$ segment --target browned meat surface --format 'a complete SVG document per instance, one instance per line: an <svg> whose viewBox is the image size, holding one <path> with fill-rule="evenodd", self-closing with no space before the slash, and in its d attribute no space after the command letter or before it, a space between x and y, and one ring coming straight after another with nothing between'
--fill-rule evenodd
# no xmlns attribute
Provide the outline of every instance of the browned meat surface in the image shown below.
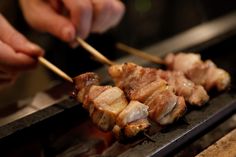
<svg viewBox="0 0 236 157"><path fill-rule="evenodd" d="M130 102L126 108L118 115L116 123L121 127L123 127L129 123L130 123L137 120L146 118L147 116L148 118L148 106L145 105L137 101L130 101Z"/></svg>
<svg viewBox="0 0 236 157"><path fill-rule="evenodd" d="M164 124L160 122L161 119L172 111L175 107L178 99L176 95L174 95L173 91L172 91L167 88L161 91L155 91L152 95L148 97L144 103L149 106L150 110L149 111L149 116L155 121L161 124ZM172 123L172 122L173 121L169 122L166 124Z"/></svg>
<svg viewBox="0 0 236 157"><path fill-rule="evenodd" d="M193 81L195 83L201 85L207 90L209 91L210 89L215 88L219 91L225 90L229 85L230 83L230 75L224 70L217 67L211 60L203 61L202 61L200 56L199 54L189 53L179 53L177 54L169 54L165 59L165 61L170 70L175 70L180 71L184 73L186 77Z"/></svg>
<svg viewBox="0 0 236 157"><path fill-rule="evenodd" d="M100 81L99 82L99 77L95 73L89 72L88 73L80 75L74 78L73 80L75 87L75 91L74 89L73 95L77 101L83 103L83 107L86 108L87 108L88 102L85 102L88 100L86 100L88 95L87 94L91 87L91 86L96 85L98 85Z"/></svg>
<svg viewBox="0 0 236 157"><path fill-rule="evenodd" d="M109 86L101 86L93 85L89 90L87 97L86 95L86 100L85 98L83 102L83 106L85 109L89 109L88 106L91 102L89 101L93 100L100 95L100 94L109 89L113 87Z"/></svg>
<svg viewBox="0 0 236 157"><path fill-rule="evenodd" d="M112 129L116 123L116 118L122 110L126 107L128 103L126 99L122 90L116 87L110 87L94 99L92 100L90 100L90 106L93 105L92 109L90 109L90 115L94 123L98 125L101 129L106 131ZM93 92L91 89L89 92Z"/></svg>
<svg viewBox="0 0 236 157"><path fill-rule="evenodd" d="M150 124L146 118L145 119L141 119L130 123L125 126L124 128L124 132L126 137L132 137L136 135L141 131L138 130L143 130L147 129L150 125Z"/></svg>
<svg viewBox="0 0 236 157"><path fill-rule="evenodd" d="M133 137L137 135L139 132L140 134L140 130L145 130L150 127L150 124L146 118L142 119L140 119L136 121L132 122L128 124L123 128L121 128L117 125L114 127L112 131L117 138L120 139L120 138L125 136L126 137Z"/></svg>
<svg viewBox="0 0 236 157"><path fill-rule="evenodd" d="M183 116L186 110L185 101L183 97L178 97L178 100L176 105L172 111L161 119L160 120L160 124L162 124L171 123L175 121L175 119L178 119Z"/></svg>
<svg viewBox="0 0 236 157"><path fill-rule="evenodd" d="M183 73L179 71L166 71L159 69L158 72L161 78L165 80L173 87L176 94L176 95L181 96L183 96L185 100L189 103L193 105L201 106L206 103L209 99L209 97L207 93L204 88L200 85L197 85L193 82L185 77Z"/></svg>
<svg viewBox="0 0 236 157"><path fill-rule="evenodd" d="M124 64L111 66L109 69L109 73L115 82L116 85L122 89L123 89L127 97L131 100L137 100L143 103L149 107L149 117L160 124L168 124L173 122L173 119L170 119L170 121L163 121L166 123L162 123L161 119L170 114L178 103L183 103L180 107L185 106L185 101L178 101L179 97L180 96L176 96L173 90L174 88L168 84L165 80L161 79L156 69L150 68L144 68L135 64L131 63L126 63ZM180 118L177 115L174 119ZM183 114L179 113L181 115Z"/></svg>
<svg viewBox="0 0 236 157"><path fill-rule="evenodd" d="M74 82L76 83L75 88L74 96L78 101L83 103L83 107L88 110L93 123L97 125L100 129L104 131L116 130L118 129L114 129L113 130L114 126L118 126L124 135L127 133L123 132L125 127L130 123L135 122L141 119L146 119L145 124L141 125L147 127L140 127L140 129L136 129L135 133L132 135L135 136L139 132L143 131L149 126L149 122L147 121L148 111L148 107L145 105L137 101L130 101L129 105L123 92L120 88L116 87L108 86L98 86L99 81L98 76L94 73L86 73L76 77ZM131 132L127 134L131 136Z"/></svg>
<svg viewBox="0 0 236 157"><path fill-rule="evenodd" d="M117 86L124 90L124 91L130 100L137 100L143 102L139 99L144 96L146 96L142 94L147 94L147 92L141 92L143 91L139 89L141 88L145 88L145 86L150 86L146 88L147 91L148 89L151 95L152 91L157 89L151 87L150 84L151 83L155 81L156 81L154 86L167 86L167 82L162 79L160 79L160 77L156 75L156 70L151 68L144 68L135 64L131 63L123 63L125 64L118 65L114 65L109 67L109 73Z"/></svg>

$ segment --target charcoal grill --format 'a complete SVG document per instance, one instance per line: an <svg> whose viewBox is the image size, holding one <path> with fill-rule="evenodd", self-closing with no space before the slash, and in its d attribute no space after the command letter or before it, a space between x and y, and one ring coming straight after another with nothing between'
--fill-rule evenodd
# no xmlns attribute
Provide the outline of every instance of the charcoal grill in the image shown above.
<svg viewBox="0 0 236 157"><path fill-rule="evenodd" d="M167 40L144 49L147 52L154 55L164 56L170 52L187 51L200 52L204 59L211 59L220 67L228 71L232 77L232 83L230 89L221 93L214 92L210 93L211 100L203 107L199 108L189 108L184 118L171 125L165 127L159 130L154 127L149 134L150 138L142 136L123 142L119 142L115 140L110 133L104 133L95 128L90 122L88 114L79 104L68 97L68 98L49 107L17 120L4 125L0 127L0 154L7 155L14 150L21 153L25 151L31 151L36 149L43 152L46 156L59 156L63 157L72 156L102 156L106 157L115 156L125 157L132 156L138 157L149 156L167 156L177 151L186 145L190 141L192 141L208 131L221 122L235 113L236 107L236 80L235 76L236 72L236 55L235 51L236 35L236 12L230 14L210 22L203 24ZM141 65L157 67L157 66L134 56L128 56L116 61L119 62L132 61ZM103 79L104 84L111 82L106 71L106 66L96 71ZM70 85L62 84L57 88L63 88ZM24 149L25 145L33 149ZM17 153L13 154L17 156Z"/></svg>

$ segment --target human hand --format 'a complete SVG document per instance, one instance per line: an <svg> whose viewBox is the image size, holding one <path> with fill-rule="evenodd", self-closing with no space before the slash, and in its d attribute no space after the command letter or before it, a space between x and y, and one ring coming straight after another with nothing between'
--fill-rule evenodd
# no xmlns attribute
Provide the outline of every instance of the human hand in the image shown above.
<svg viewBox="0 0 236 157"><path fill-rule="evenodd" d="M1 89L14 83L17 78L17 77L21 71L27 70L32 68L36 66L38 56L39 56L43 55L43 51L41 48L34 44L30 42L22 35L18 32L8 23L4 17L0 14L0 89Z"/></svg>
<svg viewBox="0 0 236 157"><path fill-rule="evenodd" d="M44 32L48 32L66 42L71 42L75 39L77 35L84 39L92 32L101 33L116 25L120 20L125 10L125 8L122 2L118 0L20 0L20 4L25 18L28 23L34 28L40 31ZM69 16L65 16L65 10L68 15Z"/></svg>

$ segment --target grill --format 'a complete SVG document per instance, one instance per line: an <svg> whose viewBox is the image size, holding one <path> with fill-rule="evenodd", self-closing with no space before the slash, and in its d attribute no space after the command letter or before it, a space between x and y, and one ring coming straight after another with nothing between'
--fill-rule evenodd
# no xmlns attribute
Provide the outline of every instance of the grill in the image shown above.
<svg viewBox="0 0 236 157"><path fill-rule="evenodd" d="M183 51L189 51L200 52L204 60L209 59L213 60L218 66L226 70L231 74L232 80L232 84L229 90L225 92L220 93L210 92L211 100L201 109L190 107L184 117L173 124L160 129L159 127L154 124L149 133L150 138L142 136L126 141L117 142L110 133L105 133L100 131L91 124L87 112L78 104L74 101L68 98L44 109L17 120L1 126L0 131L0 153L7 156L8 155L16 156L23 152L38 152L47 156L57 156L61 157L78 156L122 156L120 157L133 156L139 157L146 156L164 156L172 154L176 152L191 141L196 139L232 115L236 109L236 88L235 69L236 65L235 58L236 58L235 47L236 35L235 37L236 19L236 13L232 13L226 16L202 25L196 27L188 31L160 43L151 46L144 50L154 55L165 56L168 52ZM119 62L132 61L141 65L145 65L155 67L157 66L134 56L128 56L116 61ZM96 71L102 76L105 84L111 82L106 72L106 66ZM60 84L50 91L53 92L59 89L63 89L69 92L71 88L66 84ZM15 149L16 154L12 153L8 153Z"/></svg>

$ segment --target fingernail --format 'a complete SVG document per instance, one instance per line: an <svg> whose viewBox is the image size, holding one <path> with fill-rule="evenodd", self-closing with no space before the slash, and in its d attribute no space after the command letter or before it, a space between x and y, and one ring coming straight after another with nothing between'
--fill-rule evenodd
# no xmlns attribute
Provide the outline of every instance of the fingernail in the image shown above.
<svg viewBox="0 0 236 157"><path fill-rule="evenodd" d="M63 35L63 39L67 41L71 41L74 40L75 36L74 30L69 27L64 27L66 28L63 28L62 33Z"/></svg>

